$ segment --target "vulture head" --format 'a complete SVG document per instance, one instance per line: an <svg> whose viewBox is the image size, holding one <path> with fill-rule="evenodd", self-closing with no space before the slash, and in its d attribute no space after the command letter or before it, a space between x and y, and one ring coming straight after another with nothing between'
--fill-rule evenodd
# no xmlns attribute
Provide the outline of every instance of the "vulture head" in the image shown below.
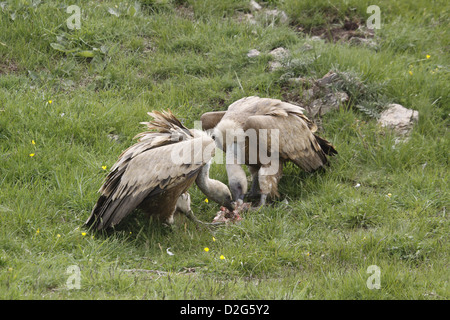
<svg viewBox="0 0 450 320"><path fill-rule="evenodd" d="M228 182L232 196L238 205L242 204L245 196L247 192L248 185L247 184L247 178L245 172L239 164L226 164L226 168L228 177Z"/></svg>
<svg viewBox="0 0 450 320"><path fill-rule="evenodd" d="M227 208L228 210L233 211L234 209L234 204L232 199L232 195L229 189L225 184L220 181L209 178L210 162L207 162L203 167L196 179L196 183L199 188L208 198L217 203Z"/></svg>

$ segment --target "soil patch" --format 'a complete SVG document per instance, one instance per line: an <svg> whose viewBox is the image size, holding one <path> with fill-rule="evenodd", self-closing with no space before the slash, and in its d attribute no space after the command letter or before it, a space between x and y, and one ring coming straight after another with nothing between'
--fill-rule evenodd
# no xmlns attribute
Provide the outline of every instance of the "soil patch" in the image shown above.
<svg viewBox="0 0 450 320"><path fill-rule="evenodd" d="M0 61L0 74L8 74L15 73L19 71L19 67L17 63L16 64L13 60L7 59L4 61Z"/></svg>
<svg viewBox="0 0 450 320"><path fill-rule="evenodd" d="M365 25L358 21L352 21L348 20L341 24L331 24L318 27L312 27L308 34L312 37L318 37L327 41L336 43L337 42L366 42L374 37L374 32L372 29L368 29Z"/></svg>

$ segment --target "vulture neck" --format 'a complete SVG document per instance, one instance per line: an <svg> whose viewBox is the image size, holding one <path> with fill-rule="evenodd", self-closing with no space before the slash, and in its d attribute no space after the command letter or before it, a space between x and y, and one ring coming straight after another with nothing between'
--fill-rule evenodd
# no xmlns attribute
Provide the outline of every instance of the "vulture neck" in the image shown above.
<svg viewBox="0 0 450 320"><path fill-rule="evenodd" d="M206 163L200 170L199 174L196 179L196 183L197 185L204 194L208 197L212 199L213 199L217 198L213 195L215 195L214 190L215 192L214 184L215 180L209 178L210 163Z"/></svg>
<svg viewBox="0 0 450 320"><path fill-rule="evenodd" d="M232 197L229 189L227 185L218 180L212 179L209 178L210 163L206 163L200 170L199 174L196 179L196 183L199 188L208 198L232 211L234 210L234 208L231 201Z"/></svg>

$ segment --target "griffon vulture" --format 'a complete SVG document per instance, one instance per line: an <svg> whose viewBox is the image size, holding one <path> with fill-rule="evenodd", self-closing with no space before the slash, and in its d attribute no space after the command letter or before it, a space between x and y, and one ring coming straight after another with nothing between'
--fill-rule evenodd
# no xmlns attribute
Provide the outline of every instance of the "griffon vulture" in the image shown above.
<svg viewBox="0 0 450 320"><path fill-rule="evenodd" d="M214 140L201 130L189 130L170 112L161 112L155 111L148 114L153 117L153 121L143 123L152 131L143 132L134 138L139 138L138 142L123 152L111 169L99 191L101 195L98 200L85 224L99 230L114 226L135 209L139 208L146 213L168 223L173 223L173 216L176 211L186 214L189 218L195 218L190 207L190 195L186 192L195 181L202 192L210 199L224 206L229 210L233 210L231 194L227 186L221 182L209 178L210 159L214 156L215 147Z"/></svg>
<svg viewBox="0 0 450 320"><path fill-rule="evenodd" d="M203 114L201 118L203 130L213 129L213 135L219 148L226 152L227 158L226 165L230 189L235 201L242 203L247 190L246 174L240 164L246 164L252 176L252 185L250 193L251 197L260 196L260 206L265 204L267 196L278 196L278 183L281 177L283 164L289 160L307 172L311 172L324 166L327 162L327 155L337 154L335 148L326 140L315 134L317 127L303 113L304 109L289 103L274 99L253 96L240 99L229 106L227 111L210 112Z"/></svg>

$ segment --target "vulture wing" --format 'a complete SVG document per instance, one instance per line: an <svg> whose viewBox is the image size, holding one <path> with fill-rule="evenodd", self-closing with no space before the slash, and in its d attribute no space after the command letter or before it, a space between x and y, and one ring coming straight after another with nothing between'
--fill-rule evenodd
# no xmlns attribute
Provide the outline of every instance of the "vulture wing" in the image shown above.
<svg viewBox="0 0 450 320"><path fill-rule="evenodd" d="M258 150L261 154L270 155L278 150L271 150L271 146L276 147L278 142L278 147L279 157L286 160L290 160L307 172L313 171L325 165L328 162L319 142L314 134L317 127L299 111L288 112L289 110L274 107L263 115L258 115L250 116L244 124L244 131L251 129L255 129L259 140L258 147L264 150ZM276 128L278 131L271 131ZM321 138L323 141L327 141ZM265 131L260 130L265 129Z"/></svg>
<svg viewBox="0 0 450 320"><path fill-rule="evenodd" d="M211 112L207 112L203 114L202 113L201 119L202 125L202 129L206 131L206 130L213 129L220 121L223 117L225 115L226 111L215 111Z"/></svg>

